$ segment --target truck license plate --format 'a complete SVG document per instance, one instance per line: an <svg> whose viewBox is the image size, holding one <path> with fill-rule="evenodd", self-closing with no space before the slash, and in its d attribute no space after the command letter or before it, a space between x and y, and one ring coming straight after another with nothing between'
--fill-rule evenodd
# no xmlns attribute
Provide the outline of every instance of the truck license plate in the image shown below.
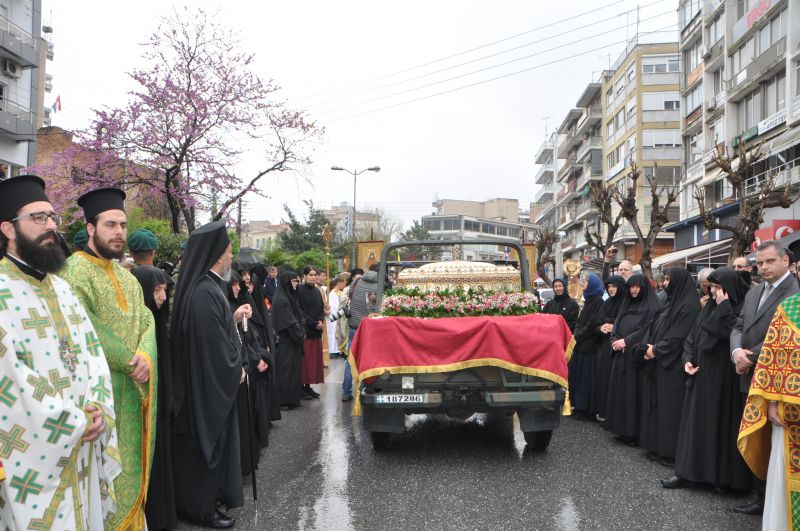
<svg viewBox="0 0 800 531"><path fill-rule="evenodd" d="M376 394L376 403L424 403L424 394Z"/></svg>

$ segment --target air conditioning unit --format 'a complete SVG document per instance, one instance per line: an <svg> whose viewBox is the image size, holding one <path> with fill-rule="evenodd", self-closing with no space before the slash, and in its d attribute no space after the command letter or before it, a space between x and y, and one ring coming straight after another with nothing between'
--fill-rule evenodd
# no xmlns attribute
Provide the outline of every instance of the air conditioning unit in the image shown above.
<svg viewBox="0 0 800 531"><path fill-rule="evenodd" d="M716 99L713 99L707 102L707 107L706 107L708 111L712 111L716 109Z"/></svg>
<svg viewBox="0 0 800 531"><path fill-rule="evenodd" d="M700 48L700 54L703 59L707 59L711 57L711 50L704 46Z"/></svg>
<svg viewBox="0 0 800 531"><path fill-rule="evenodd" d="M2 65L2 71L5 76L16 78L20 78L22 74L22 70L20 65L8 59L4 59Z"/></svg>

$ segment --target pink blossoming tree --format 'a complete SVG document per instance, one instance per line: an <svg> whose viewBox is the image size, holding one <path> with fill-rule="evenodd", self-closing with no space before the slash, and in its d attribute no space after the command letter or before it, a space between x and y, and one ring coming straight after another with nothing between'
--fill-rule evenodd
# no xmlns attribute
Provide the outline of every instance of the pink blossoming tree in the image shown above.
<svg viewBox="0 0 800 531"><path fill-rule="evenodd" d="M117 186L141 195L159 198L167 203L172 231L193 230L198 223L198 215L209 212L214 220L228 217L232 206L248 193L264 194L259 185L264 176L286 172L299 176L310 161L308 154L324 132L301 111L292 109L277 96L279 88L272 80L264 81L253 70L253 54L242 51L238 38L202 10L185 9L161 20L159 27L144 44L143 67L129 73L136 85L123 107L97 110L90 127L74 133L75 145L54 155L50 161L29 170L56 179L48 188L57 207L63 209L74 205L77 197L86 191L105 186ZM242 156L247 149L262 149L261 166L244 176L240 168Z"/></svg>

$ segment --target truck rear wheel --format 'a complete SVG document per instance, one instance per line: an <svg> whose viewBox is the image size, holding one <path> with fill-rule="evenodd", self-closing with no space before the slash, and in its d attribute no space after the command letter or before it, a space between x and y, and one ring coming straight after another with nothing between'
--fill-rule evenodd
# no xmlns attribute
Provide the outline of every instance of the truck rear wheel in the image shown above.
<svg viewBox="0 0 800 531"><path fill-rule="evenodd" d="M546 451L549 445L552 437L552 430L548 430L544 431L536 431L524 432L524 436L527 444L535 451Z"/></svg>
<svg viewBox="0 0 800 531"><path fill-rule="evenodd" d="M388 449L390 437L391 434L386 432L371 431L370 436L371 442L374 450L380 452L385 451Z"/></svg>

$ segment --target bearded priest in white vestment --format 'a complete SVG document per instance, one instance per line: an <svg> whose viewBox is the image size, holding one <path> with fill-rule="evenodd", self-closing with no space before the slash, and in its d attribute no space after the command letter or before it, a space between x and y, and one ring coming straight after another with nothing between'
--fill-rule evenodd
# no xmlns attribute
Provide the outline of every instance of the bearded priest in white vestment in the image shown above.
<svg viewBox="0 0 800 531"><path fill-rule="evenodd" d="M61 221L45 194L44 181L36 176L19 176L0 181L0 289L0 455L5 477L0 483L0 528L15 530L39 529L58 530L102 530L105 518L115 510L113 480L121 471L116 431L110 372L91 322L76 296L67 283L52 273L60 268L66 257L56 230Z"/></svg>

